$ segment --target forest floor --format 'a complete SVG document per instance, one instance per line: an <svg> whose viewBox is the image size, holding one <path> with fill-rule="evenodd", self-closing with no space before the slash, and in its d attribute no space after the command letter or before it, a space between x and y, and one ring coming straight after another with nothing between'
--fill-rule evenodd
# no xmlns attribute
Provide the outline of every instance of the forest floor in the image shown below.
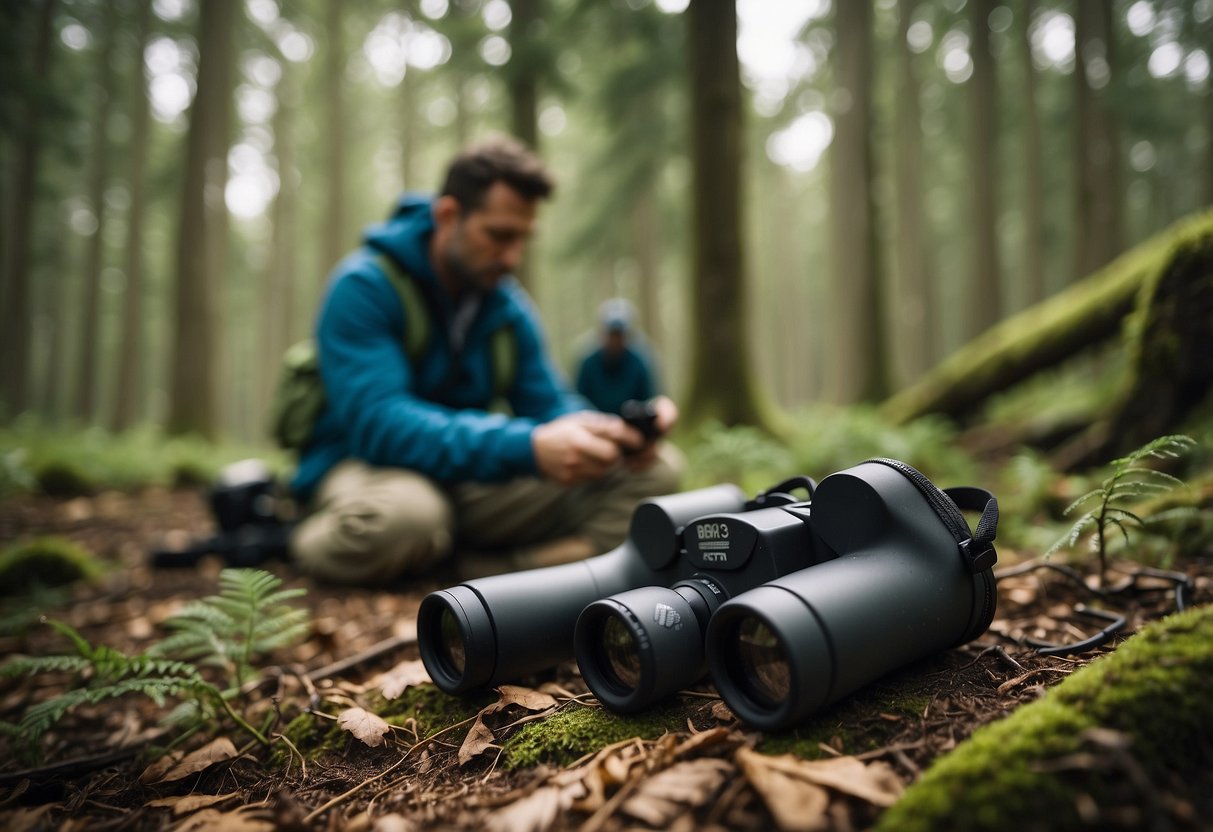
<svg viewBox="0 0 1213 832"><path fill-rule="evenodd" d="M303 587L314 625L309 639L271 658L267 684L250 691L251 713L277 714L273 746L265 750L230 726L197 733L158 765L147 751L165 736L157 721L167 710L133 696L77 708L45 737L39 763L0 757L0 828L121 829L516 829L731 828L863 829L932 763L979 727L1032 700L1147 622L1176 610L1174 583L1148 575L1129 576L1130 564L1119 564L1111 582L1121 590L1098 599L1092 576L1048 567L1015 572L1016 552L1001 551L998 614L988 633L974 642L902 670L825 712L794 733L762 735L742 727L707 684L681 695L646 723L617 721L598 734L567 717L588 713L609 723L570 662L517 688L464 702L414 683L415 718L400 719L375 748L333 727L339 714L358 704L373 712L387 701L385 687L418 668L413 621L422 596L450 578L372 589L338 589L316 585L280 562L267 565L291 587ZM220 563L206 559L195 568L153 569L146 564L148 550L212 532L203 497L195 491L150 489L67 499L18 495L0 503L0 542L51 534L64 536L121 565L98 586L77 586L71 603L47 613L76 627L89 641L137 654L162 635L161 623L186 602L215 592ZM1104 647L1074 656L1043 656L1024 643L1026 637L1069 643L1106 625L1075 614L1075 606L1095 600L1127 617L1127 628ZM16 722L24 708L61 690L64 678L0 679L0 721ZM65 641L45 626L36 626L20 635L0 638L0 657L64 651ZM1186 566L1196 588L1191 605L1213 600L1213 560ZM1191 795L1169 795L1177 819L1191 816ZM444 723L424 711L442 708Z"/></svg>

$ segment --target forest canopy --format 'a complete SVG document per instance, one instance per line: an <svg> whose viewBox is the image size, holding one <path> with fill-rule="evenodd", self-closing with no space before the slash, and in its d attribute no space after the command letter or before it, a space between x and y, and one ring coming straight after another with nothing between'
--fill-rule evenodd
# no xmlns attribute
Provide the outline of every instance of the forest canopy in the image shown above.
<svg viewBox="0 0 1213 832"><path fill-rule="evenodd" d="M1006 318L1056 294L1161 229L1213 201L1213 84L1210 79L1213 3L1203 0L786 2L683 0L433 0L351 3L310 0L44 0L4 5L0 153L4 207L2 277L3 418L122 429L149 422L180 432L262 441L270 388L285 347L307 334L329 270L405 189L434 190L446 160L465 142L496 129L536 145L556 173L560 188L521 278L541 309L555 355L567 365L589 333L599 301L618 295L634 301L670 388L694 417L755 424L817 402L882 401Z"/></svg>

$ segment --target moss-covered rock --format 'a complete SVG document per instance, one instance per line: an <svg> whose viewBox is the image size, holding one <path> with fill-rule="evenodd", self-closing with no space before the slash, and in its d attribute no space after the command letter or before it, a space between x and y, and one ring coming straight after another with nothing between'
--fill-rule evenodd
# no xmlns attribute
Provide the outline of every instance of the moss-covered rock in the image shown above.
<svg viewBox="0 0 1213 832"><path fill-rule="evenodd" d="M1208 692L1213 679L1213 607L1200 607L1151 624L1112 653L1081 669L1037 702L1019 709L1006 719L983 728L935 765L880 820L878 829L901 832L955 828L975 830L1090 829L1089 807L1119 807L1130 816L1154 797L1140 792L1174 781L1184 782L1213 765L1213 701ZM1154 785L1141 783L1142 774Z"/></svg>
<svg viewBox="0 0 1213 832"><path fill-rule="evenodd" d="M26 593L37 587L47 588L67 585L79 580L96 580L104 573L103 566L90 551L66 538L51 536L44 536L6 546L0 553L0 595L17 595Z"/></svg>

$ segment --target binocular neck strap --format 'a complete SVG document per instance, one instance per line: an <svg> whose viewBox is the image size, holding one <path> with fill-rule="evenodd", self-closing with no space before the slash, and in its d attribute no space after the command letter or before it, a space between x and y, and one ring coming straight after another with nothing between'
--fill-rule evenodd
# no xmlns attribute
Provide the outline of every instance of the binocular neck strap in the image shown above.
<svg viewBox="0 0 1213 832"><path fill-rule="evenodd" d="M981 488L969 486L943 488L944 493L962 510L980 511L981 515L969 546L971 554L974 558L980 558L981 554L987 551L993 552L993 542L996 537L999 513L997 500L991 492Z"/></svg>

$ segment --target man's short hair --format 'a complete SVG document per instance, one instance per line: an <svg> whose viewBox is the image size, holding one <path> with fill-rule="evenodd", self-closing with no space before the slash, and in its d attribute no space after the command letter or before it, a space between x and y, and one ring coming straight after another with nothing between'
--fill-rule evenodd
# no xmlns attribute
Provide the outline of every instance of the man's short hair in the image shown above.
<svg viewBox="0 0 1213 832"><path fill-rule="evenodd" d="M502 181L527 200L545 199L554 191L554 181L538 157L517 139L501 134L493 134L463 150L451 163L440 194L453 196L467 212L482 206L487 191L496 181Z"/></svg>

